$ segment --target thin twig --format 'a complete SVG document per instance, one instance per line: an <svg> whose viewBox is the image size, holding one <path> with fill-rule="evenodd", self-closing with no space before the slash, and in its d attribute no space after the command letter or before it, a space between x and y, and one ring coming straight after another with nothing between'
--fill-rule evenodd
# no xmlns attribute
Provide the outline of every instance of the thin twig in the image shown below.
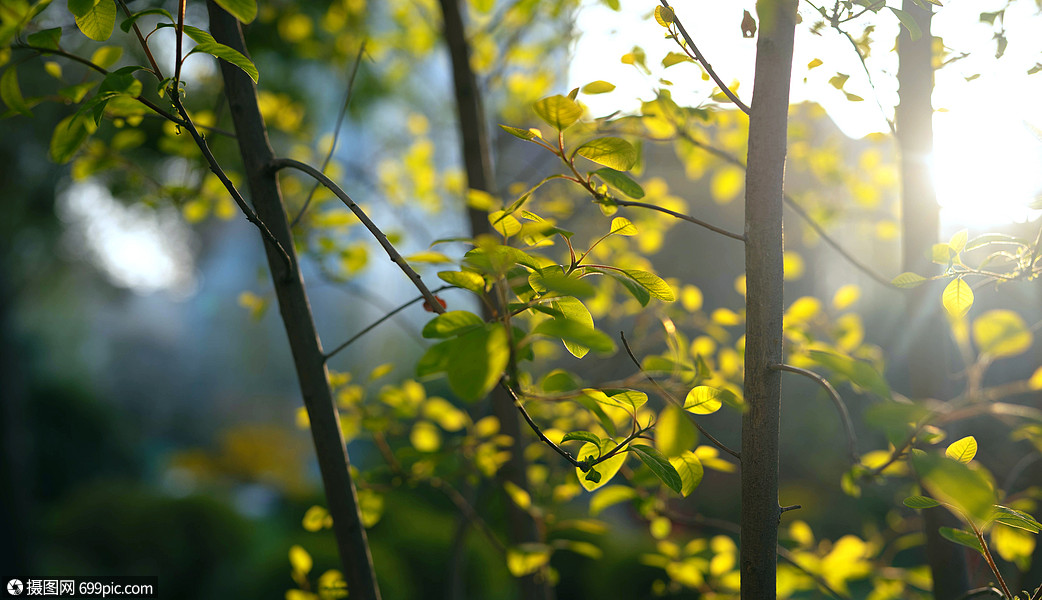
<svg viewBox="0 0 1042 600"><path fill-rule="evenodd" d="M826 244L830 246L846 260L856 268L885 287L894 288L890 280L880 274L859 260L852 254L846 250L819 225L789 194L783 194L783 199L788 206L818 234ZM684 128L677 126L678 133L683 139L729 163L744 169L748 168L742 160L723 150L709 145L694 137Z"/></svg>
<svg viewBox="0 0 1042 600"><path fill-rule="evenodd" d="M324 359L328 360L379 325L386 321L403 310L419 301L425 299L422 295L405 302L384 315L332 350L326 353ZM452 285L445 285L431 291L436 294L447 289L452 289L456 287Z"/></svg>
<svg viewBox="0 0 1042 600"><path fill-rule="evenodd" d="M975 597L990 594L1000 597L1005 598L1002 591L992 586L987 586L970 590L960 596L955 600L968 600Z"/></svg>
<svg viewBox="0 0 1042 600"><path fill-rule="evenodd" d="M582 469L586 463L577 460L568 452L548 438L542 431L540 427L536 424L522 404L519 397L511 387L505 380L501 380L500 385L513 399L515 405L530 427L541 440L575 467Z"/></svg>
<svg viewBox="0 0 1042 600"><path fill-rule="evenodd" d="M421 479L414 476L403 469L394 454L384 435L379 432L374 432L373 437L374 442L381 455L395 474L407 481L424 483L441 492L453 503L466 520L477 525L495 547L502 554L506 554L506 547L483 518L477 512L471 503L466 500L460 492L440 478Z"/></svg>
<svg viewBox="0 0 1042 600"><path fill-rule="evenodd" d="M620 332L622 342L630 358L639 370L660 392L666 399L683 410L683 404L645 371L633 353L626 339L624 332ZM702 434L720 449L728 453L740 462L741 458L740 453L731 449L716 438L711 434L689 413L685 412L691 421Z"/></svg>
<svg viewBox="0 0 1042 600"><path fill-rule="evenodd" d="M723 92L736 106L748 115L751 109L734 94L716 73L705 58L700 52L692 39L675 13L666 0L660 0L661 5L673 12L673 22L676 24L677 28L693 52L697 60L706 70Z"/></svg>
<svg viewBox="0 0 1042 600"><path fill-rule="evenodd" d="M852 464L857 465L860 461L857 449L857 442L856 437L848 410L840 395L827 379L820 375L809 370L786 364L775 364L770 367L775 370L786 371L798 374L811 379L823 387L831 399L839 414L848 440L848 451Z"/></svg>
<svg viewBox="0 0 1042 600"><path fill-rule="evenodd" d="M612 202L618 206L646 208L667 214L674 217L700 226L722 235L744 242L745 238L744 235L734 233L707 223L691 216L649 203L612 198Z"/></svg>
<svg viewBox="0 0 1042 600"><path fill-rule="evenodd" d="M263 238L277 250L287 269L287 277L296 272L296 268L287 251L264 223L260 219L255 211L246 202L217 161L204 138L195 126L177 93L172 93L170 98L183 121L186 128L205 158L211 170L219 179L230 194L237 205L244 214L249 222L253 223L261 232Z"/></svg>
<svg viewBox="0 0 1042 600"><path fill-rule="evenodd" d="M325 172L333 156L341 132L341 128L352 98L355 80L367 42L363 40L361 44L350 74L346 93L334 126L334 136L328 152L323 161L321 171ZM316 181L299 212L290 224L291 228L296 227L308 208L314 196L321 184Z"/></svg>
<svg viewBox="0 0 1042 600"><path fill-rule="evenodd" d="M974 532L981 547L982 553L989 567L997 579L1000 586L1006 598L1014 598L999 570L989 549L982 530L978 529L974 526Z"/></svg>
<svg viewBox="0 0 1042 600"><path fill-rule="evenodd" d="M373 235L384 249L392 261L397 264L427 301L429 306L436 312L442 314L445 310L424 283L420 277L389 241L386 236L366 214L350 197L346 192L319 170L302 162L287 158L277 158L270 163L269 168L276 172L286 168L291 168L304 172L318 181L337 196L359 219Z"/></svg>
<svg viewBox="0 0 1042 600"><path fill-rule="evenodd" d="M137 21L133 21L132 27L145 54L151 66L156 77L161 81L163 80L163 75L148 45L137 24ZM132 16L124 0L118 0L118 3L128 18Z"/></svg>
<svg viewBox="0 0 1042 600"><path fill-rule="evenodd" d="M854 39L847 31L840 29L837 24L836 29L845 36L852 46L858 56L871 88L881 114L887 122L890 131L893 136L897 135L895 124L893 120L886 113L883 107L875 84L871 73L868 68L864 55Z"/></svg>
<svg viewBox="0 0 1042 600"><path fill-rule="evenodd" d="M175 71L173 85L173 93L179 93L183 56L184 21L186 9L187 0L179 0L176 28L175 59Z"/></svg>

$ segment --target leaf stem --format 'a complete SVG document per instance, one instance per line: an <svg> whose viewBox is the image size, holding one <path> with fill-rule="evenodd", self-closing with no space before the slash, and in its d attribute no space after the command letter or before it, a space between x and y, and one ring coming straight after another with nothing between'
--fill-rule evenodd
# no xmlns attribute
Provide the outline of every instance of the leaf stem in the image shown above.
<svg viewBox="0 0 1042 600"><path fill-rule="evenodd" d="M795 373L811 379L821 385L830 397L840 416L848 441L848 451L852 464L856 465L861 461L857 449L857 442L856 437L848 410L840 395L827 379L820 375L811 371L783 363L771 365L771 369Z"/></svg>

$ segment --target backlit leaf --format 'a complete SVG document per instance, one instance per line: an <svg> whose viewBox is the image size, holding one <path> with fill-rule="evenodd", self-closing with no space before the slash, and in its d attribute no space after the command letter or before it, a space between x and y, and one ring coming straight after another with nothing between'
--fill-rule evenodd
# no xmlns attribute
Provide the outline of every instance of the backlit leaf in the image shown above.
<svg viewBox="0 0 1042 600"><path fill-rule="evenodd" d="M537 137L531 130L513 127L500 124L500 127L512 135L521 139L530 141Z"/></svg>
<svg viewBox="0 0 1042 600"><path fill-rule="evenodd" d="M933 499L925 496L918 495L916 496L912 496L907 498L903 501L904 505L914 509L926 509L940 506L940 503Z"/></svg>
<svg viewBox="0 0 1042 600"><path fill-rule="evenodd" d="M632 198L637 199L643 198L645 194L643 188L623 172L611 168L603 167L592 173L609 185L617 189Z"/></svg>
<svg viewBox="0 0 1042 600"><path fill-rule="evenodd" d="M650 272L639 270L626 270L625 274L648 291L653 296L665 302L671 302L675 301L675 295L671 287L662 279L656 275Z"/></svg>
<svg viewBox="0 0 1042 600"><path fill-rule="evenodd" d="M84 35L95 41L106 41L111 35L114 28L117 11L114 0L89 0L69 3L69 9L74 14L76 24Z"/></svg>
<svg viewBox="0 0 1042 600"><path fill-rule="evenodd" d="M974 341L982 354L987 354L993 357L1005 357L1018 355L1029 349L1033 342L1032 332L1019 314L1013 311L1004 309L997 309L988 311L973 321L972 329Z"/></svg>
<svg viewBox="0 0 1042 600"><path fill-rule="evenodd" d="M966 315L969 310L972 306L974 301L974 295L972 290L968 284L961 278L956 278L947 285L942 293L942 304L948 314L955 318L960 318Z"/></svg>
<svg viewBox="0 0 1042 600"><path fill-rule="evenodd" d="M610 353L615 351L615 345L612 339L605 334L586 324L577 321L564 319L551 319L541 323L532 330L533 334L543 335L559 339L586 347L598 353Z"/></svg>
<svg viewBox="0 0 1042 600"><path fill-rule="evenodd" d="M507 552L507 566L511 574L516 577L523 577L537 571L549 563L552 548L544 544L531 543L510 548Z"/></svg>
<svg viewBox="0 0 1042 600"><path fill-rule="evenodd" d="M938 530L941 536L951 541L975 550L983 555L983 549L977 537L971 532L959 529L955 529L950 527L942 527Z"/></svg>
<svg viewBox="0 0 1042 600"><path fill-rule="evenodd" d="M583 93L592 95L606 93L613 91L616 87L615 85L609 82L601 80L597 80L583 86L582 91Z"/></svg>
<svg viewBox="0 0 1042 600"><path fill-rule="evenodd" d="M448 338L457 336L471 329L483 326L485 322L477 315L467 311L449 311L435 317L424 326L422 333L423 338Z"/></svg>
<svg viewBox="0 0 1042 600"><path fill-rule="evenodd" d="M256 18L257 12L257 4L255 0L214 0L218 5L241 22L247 24L251 22Z"/></svg>
<svg viewBox="0 0 1042 600"><path fill-rule="evenodd" d="M484 278L480 275L471 271L442 271L437 274L440 279L450 284L479 294L484 291L485 283Z"/></svg>
<svg viewBox="0 0 1042 600"><path fill-rule="evenodd" d="M553 301L551 305L554 309L560 311L567 320L578 322L583 324L592 329L595 325L591 314L584 304L576 298L572 297L561 297ZM574 357L581 358L587 354L590 349L589 347L569 340L562 340L566 348Z"/></svg>
<svg viewBox="0 0 1042 600"><path fill-rule="evenodd" d="M913 16L903 10L888 6L889 9L896 15L903 26L909 32L911 40L915 41L919 39L922 35L921 29L916 22Z"/></svg>
<svg viewBox="0 0 1042 600"><path fill-rule="evenodd" d="M638 492L633 488L629 486L617 485L606 486L598 490L590 497L590 516L596 516L604 510L612 505L634 499L638 497Z"/></svg>
<svg viewBox="0 0 1042 600"><path fill-rule="evenodd" d="M657 450L650 446L637 444L630 446L630 450L634 452L643 463L648 466L657 477L671 489L675 492L681 494L683 484L680 475L670 462Z"/></svg>
<svg viewBox="0 0 1042 600"><path fill-rule="evenodd" d="M238 51L226 45L219 43L207 32L192 26L184 25L184 33L198 44L191 52L203 52L224 60L238 67L251 77L255 83L259 80L259 74L257 68L251 61Z"/></svg>
<svg viewBox="0 0 1042 600"><path fill-rule="evenodd" d="M710 414L716 412L721 408L723 400L723 395L731 393L726 390L707 386L696 386L689 391L685 399L684 410L696 414Z"/></svg>
<svg viewBox="0 0 1042 600"><path fill-rule="evenodd" d="M52 161L61 164L68 162L87 138L89 133L85 119L70 115L58 123L54 130L50 144L49 155Z"/></svg>
<svg viewBox="0 0 1042 600"><path fill-rule="evenodd" d="M566 129L581 118L583 111L582 107L572 99L559 95L555 95L538 100L533 106L537 115L550 125L559 131Z"/></svg>
<svg viewBox="0 0 1042 600"><path fill-rule="evenodd" d="M683 452L680 456L669 458L671 465L677 470L682 482L681 495L685 497L689 495L701 483L704 473L703 465L694 452Z"/></svg>
<svg viewBox="0 0 1042 600"><path fill-rule="evenodd" d="M446 370L450 386L455 393L465 400L475 401L482 398L498 383L507 365L509 358L509 348L506 330L499 324L489 324L484 327L472 330L452 340Z"/></svg>
<svg viewBox="0 0 1042 600"><path fill-rule="evenodd" d="M654 437L655 447L664 455L671 458L679 456L694 449L698 438L698 432L688 415L680 408L670 403L660 413L654 429L655 439Z"/></svg>
<svg viewBox="0 0 1042 600"><path fill-rule="evenodd" d="M927 281L927 278L912 272L905 272L895 277L891 282L895 286L901 288L913 288L918 286Z"/></svg>
<svg viewBox="0 0 1042 600"><path fill-rule="evenodd" d="M0 97L9 109L27 116L31 115L29 108L24 99L18 80L17 73L17 69L15 65L10 65L0 77Z"/></svg>
<svg viewBox="0 0 1042 600"><path fill-rule="evenodd" d="M961 463L967 463L973 460L978 448L976 439L972 436L967 436L949 445L945 452L946 456Z"/></svg>
<svg viewBox="0 0 1042 600"><path fill-rule="evenodd" d="M633 236L638 234L636 227L627 219L623 217L617 217L613 219L609 230L609 234L614 234L626 236Z"/></svg>
<svg viewBox="0 0 1042 600"><path fill-rule="evenodd" d="M610 458L598 464L594 467L600 476L596 482L587 478L587 473L576 467L576 473L581 485L588 491L592 491L603 486L615 476L625 461L626 455L625 451L621 451ZM583 445L577 455L577 460L582 461L589 459L596 459L610 451L615 447L615 443L607 439L601 441L600 446L589 442Z"/></svg>
<svg viewBox="0 0 1042 600"><path fill-rule="evenodd" d="M602 137L588 141L576 149L575 153L597 163L619 171L627 171L635 165L638 156L636 148L626 140L615 137Z"/></svg>

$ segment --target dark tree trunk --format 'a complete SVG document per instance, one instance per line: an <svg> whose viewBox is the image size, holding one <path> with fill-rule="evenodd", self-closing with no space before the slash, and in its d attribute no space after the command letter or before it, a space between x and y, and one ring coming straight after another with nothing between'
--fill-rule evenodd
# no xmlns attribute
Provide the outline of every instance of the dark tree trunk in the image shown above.
<svg viewBox="0 0 1042 600"><path fill-rule="evenodd" d="M294 268L290 273L280 254L269 244L264 244L283 322L290 345L305 406L309 415L312 435L345 578L352 598L379 600L380 594L349 468L349 461L339 424L339 418L328 381L324 355L316 329L293 245L292 236L275 173L270 167L274 154L268 140L266 128L257 106L256 89L252 80L238 68L220 60L226 95L242 158L251 200L258 215L289 255ZM208 2L213 38L248 56L238 21L214 3Z"/></svg>
<svg viewBox="0 0 1042 600"><path fill-rule="evenodd" d="M932 99L934 76L931 27L932 13L919 7L911 0L905 0L902 8L913 16L923 35L913 41L908 31L902 27L898 40L899 70L899 105L896 111L896 133L899 146L902 187L903 270L931 276L937 268L930 260L931 247L938 240L940 226L939 209L928 163L933 146ZM906 311L907 319L909 385L912 397L947 400L951 394L946 358L950 347L947 322L940 310L938 285L924 285L911 291ZM940 537L938 530L941 526L958 527L956 519L946 511L923 511L927 557L934 583L934 596L938 599L957 598L970 589L963 548Z"/></svg>
<svg viewBox="0 0 1042 600"><path fill-rule="evenodd" d="M781 373L771 367L782 362L783 269L783 235L782 220L784 167L787 143L787 119L796 9L795 0L758 0L757 10L760 21L750 119L746 186L745 229L746 243L747 319L745 361L745 412L742 419L741 468L741 594L744 599L770 600L776 597L777 537L780 512L778 491Z"/></svg>
<svg viewBox="0 0 1042 600"><path fill-rule="evenodd" d="M470 188L496 194L496 188L481 92L470 64L470 51L460 7L459 0L440 0L443 14L444 37L449 50L452 67L463 159ZM524 490L528 489L526 465L520 450L523 446L519 418L511 397L497 386L490 394L494 414L499 420L502 432L515 440L510 460L500 468L498 476L501 481L509 482ZM511 545L543 541L538 525L529 513L507 500L508 539ZM520 578L521 598L525 600L551 600L554 596L553 589L542 577L540 572ZM485 210L467 209L472 237L492 232ZM483 305L484 316L486 320L494 316L487 306Z"/></svg>

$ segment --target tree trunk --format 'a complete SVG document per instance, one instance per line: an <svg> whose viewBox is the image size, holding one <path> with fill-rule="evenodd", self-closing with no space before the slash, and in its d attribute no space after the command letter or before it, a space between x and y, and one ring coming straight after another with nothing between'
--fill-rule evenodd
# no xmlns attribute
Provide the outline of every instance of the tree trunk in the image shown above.
<svg viewBox="0 0 1042 600"><path fill-rule="evenodd" d="M796 10L795 0L758 0L757 11L760 22L750 116L746 189L745 224L746 248L746 286L745 412L742 421L741 465L741 596L748 599L769 600L776 597L777 533L781 513L778 500L780 404L780 372L771 367L782 362L783 264L783 181L787 139L787 120Z"/></svg>
<svg viewBox="0 0 1042 600"><path fill-rule="evenodd" d="M934 75L931 27L932 12L919 7L911 0L904 0L903 9L913 16L922 33L920 39L912 40L908 31L902 27L898 40L899 70L899 105L896 111L896 135L900 151L902 227L903 270L931 276L937 268L930 260L931 247L938 240L940 226L939 209L928 163L932 151L933 137L932 120L933 116L932 97ZM912 397L946 399L951 396L946 361L949 333L938 299L939 290L937 285L924 285L912 290L907 307L909 384ZM964 552L961 546L943 539L938 532L940 526L958 527L956 519L946 511L923 511L927 557L933 578L935 599L958 598L970 589Z"/></svg>
<svg viewBox="0 0 1042 600"><path fill-rule="evenodd" d="M316 330L293 244L291 230L285 213L278 182L270 164L274 157L257 104L256 89L252 81L244 72L224 61L219 60L225 84L225 90L243 162L251 200L258 215L289 255L294 268L289 272L279 253L269 244L264 244L283 322L289 341L304 401L310 420L312 435L345 578L352 598L379 600L380 594L349 468L349 460L339 424L339 417L329 385L324 354ZM238 21L212 2L208 2L212 34L217 41L248 55Z"/></svg>
<svg viewBox="0 0 1042 600"><path fill-rule="evenodd" d="M443 16L444 37L449 50L452 67L463 159L469 188L496 194L496 189L481 92L470 64L469 46L458 0L440 0ZM528 490L526 464L520 450L522 446L519 416L511 398L501 387L494 387L490 395L493 411L500 423L501 431L514 440L510 460L500 468L498 476L501 481L509 482L523 490ZM543 541L538 525L529 513L508 500L506 504L508 527L508 538L511 545ZM520 578L521 596L522 600L553 600L553 590L540 572ZM468 209L472 237L492 232L486 211ZM483 304L483 317L487 320L494 316L487 306Z"/></svg>

